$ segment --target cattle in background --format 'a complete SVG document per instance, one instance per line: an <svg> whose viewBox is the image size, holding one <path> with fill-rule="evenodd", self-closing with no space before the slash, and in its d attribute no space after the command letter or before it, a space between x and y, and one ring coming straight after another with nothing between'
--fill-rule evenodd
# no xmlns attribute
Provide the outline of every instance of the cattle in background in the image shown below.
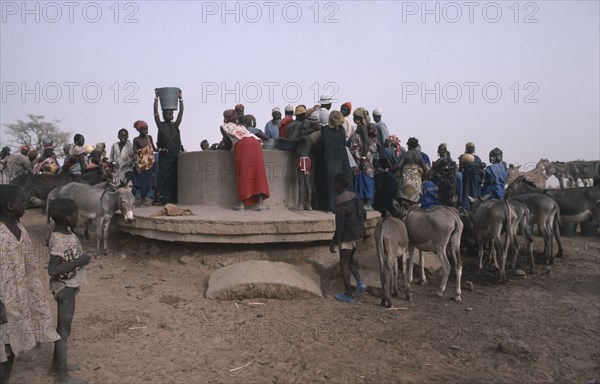
<svg viewBox="0 0 600 384"><path fill-rule="evenodd" d="M377 224L374 233L377 254L379 260L382 295L381 306L392 307L391 296L393 286L393 294L397 297L398 257L402 257L403 281L406 297L409 301L412 297L410 290L410 282L407 269L408 247L409 240L406 228L404 224L401 220L391 217L383 217Z"/></svg>
<svg viewBox="0 0 600 384"><path fill-rule="evenodd" d="M103 244L102 253L108 253L108 232L110 221L115 213L120 210L124 218L125 222L130 223L134 220L133 211L134 197L131 191L131 188L123 187L116 190L99 188L80 183L70 183L51 192L47 202L47 207L56 198L66 198L74 200L78 207L79 216L85 219L85 236L89 241L89 229L94 218L96 221L96 234L97 256L101 253L101 243ZM47 239L49 239L52 228L52 221L49 215L47 219L48 225Z"/></svg>
<svg viewBox="0 0 600 384"><path fill-rule="evenodd" d="M409 241L409 283L412 276L415 247L421 252L434 252L437 256L442 267L443 273L442 280L437 295L443 296L451 269L448 253L452 256L455 264L456 278L456 290L455 301L461 301L461 287L462 263L460 249L460 239L463 228L463 224L456 209L442 206L438 206L428 209L412 208L401 213L407 230ZM423 263L421 258L421 267Z"/></svg>

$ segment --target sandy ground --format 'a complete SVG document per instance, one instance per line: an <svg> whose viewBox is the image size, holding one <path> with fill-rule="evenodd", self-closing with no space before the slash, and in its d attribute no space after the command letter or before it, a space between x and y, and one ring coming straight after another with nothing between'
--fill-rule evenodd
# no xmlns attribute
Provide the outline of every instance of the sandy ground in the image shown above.
<svg viewBox="0 0 600 384"><path fill-rule="evenodd" d="M474 258L466 257L463 281L474 282L474 290L463 289L462 303L451 300L454 283L452 275L444 298L435 296L435 280L424 286L414 285L414 301L394 298L395 310L379 307L380 299L370 294L353 305L336 302L331 295L342 290L338 273L330 273L321 280L326 298L283 300L254 299L236 302L207 300L204 296L211 271L223 265L217 260L180 258L200 251L202 247L193 248L114 233L111 255L94 259L88 268L88 281L78 296L72 337L69 341L69 361L79 363L82 369L74 374L92 383L468 383L587 383L600 376L600 238L580 237L564 238L565 256L550 267L543 266L538 256L535 274L503 284L495 283L494 273L479 273L474 267ZM52 345L42 345L19 357L15 363L11 383L53 383L47 371L51 361ZM47 260L43 239L45 231L44 217L39 209L28 210L22 220L36 244L42 260ZM509 337L529 346L530 353L503 353L498 348L498 343ZM94 255L95 242L81 240L85 251ZM535 250L541 252L541 239L536 237ZM218 248L208 247L213 255L218 255ZM53 311L56 304L48 293ZM376 258L374 248L367 257Z"/></svg>

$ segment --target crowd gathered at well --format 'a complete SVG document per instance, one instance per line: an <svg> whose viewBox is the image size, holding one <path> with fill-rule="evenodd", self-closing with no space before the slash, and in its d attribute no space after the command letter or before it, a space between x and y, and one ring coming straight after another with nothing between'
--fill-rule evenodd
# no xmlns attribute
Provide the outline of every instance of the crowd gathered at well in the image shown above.
<svg viewBox="0 0 600 384"><path fill-rule="evenodd" d="M322 95L319 102L312 107L287 105L282 113L279 107L272 108L271 118L261 131L254 115L248 114L241 103L223 112L223 122L220 128L222 140L211 145L206 139L200 143L201 150L231 150L237 170L243 169L245 164L256 164L254 178L242 177L241 172L236 172L236 190L238 202L233 208L240 211L254 204L259 211L268 209L265 201L269 196L269 187L264 166L263 149L292 151L297 154L298 201L291 209L333 211L335 195L333 177L342 172L351 180L350 189L361 198L367 211L375 209L383 214L398 215L395 201L420 204L423 208L439 205L470 208L468 196L476 197L488 194L502 199L508 170L502 158L502 151L497 148L490 150L488 166L475 154L475 143L469 142L455 163L446 144L438 144L438 159L432 162L422 150L416 137L410 137L403 146L399 137L390 133L382 118L383 110L375 107L370 114L366 108L353 108L351 102L344 102L337 111L332 109L333 101L328 95ZM0 157L3 184L23 173L42 174L67 173L73 175L97 171L115 184L130 185L138 205L177 203L177 155L184 151L180 131L184 108L182 93L179 89L176 107L162 108L162 120L159 111L159 88L154 103L154 119L158 131L156 143L148 133L149 127L145 121L137 120L132 124L138 135L130 141L128 129L121 128L117 134L118 141L107 148L105 143L86 144L83 134L74 134L73 143L64 145L62 165L58 159L52 140L43 140L43 152L39 155L25 144L13 155L8 147L1 148Z"/></svg>

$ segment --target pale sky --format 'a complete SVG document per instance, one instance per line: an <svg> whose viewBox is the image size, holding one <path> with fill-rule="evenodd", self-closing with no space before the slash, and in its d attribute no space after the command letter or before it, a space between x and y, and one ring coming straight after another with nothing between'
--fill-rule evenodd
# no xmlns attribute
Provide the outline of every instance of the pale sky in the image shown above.
<svg viewBox="0 0 600 384"><path fill-rule="evenodd" d="M132 123L139 119L148 121L150 134L157 138L152 109L155 87L173 86L183 89L185 111L181 128L183 144L187 151L199 150L199 141L219 142L223 111L243 102L262 130L274 106L314 104L322 93L334 94L334 110L347 100L355 107L382 108L386 126L404 142L416 136L433 161L438 143L445 142L456 159L468 141L476 142L476 152L485 162L492 147L502 148L505 161L530 166L541 158L564 161L600 159L600 16L599 1L443 2L431 1L293 1L223 2L219 1L45 2L1 1L0 73L2 86L1 124L10 124L31 114L45 115L47 120L60 119L60 130L84 134L87 143L116 142L119 128L128 128L131 138L137 135ZM9 138L2 132L0 142L5 145Z"/></svg>

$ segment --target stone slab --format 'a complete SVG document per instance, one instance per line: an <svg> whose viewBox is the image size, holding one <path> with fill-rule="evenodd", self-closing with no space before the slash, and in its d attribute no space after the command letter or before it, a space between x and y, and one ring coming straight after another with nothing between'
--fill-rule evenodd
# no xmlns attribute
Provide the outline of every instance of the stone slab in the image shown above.
<svg viewBox="0 0 600 384"><path fill-rule="evenodd" d="M121 231L132 234L159 240L198 243L254 244L273 243L302 243L322 241L327 241L332 238L335 226L335 216L331 213L327 213L320 211L292 211L284 207L272 207L266 211L260 212L253 210L248 210L241 212L219 207L192 205L177 205L181 208L188 209L192 212L192 216L155 216L164 209L156 206L135 208L134 213L135 220L131 223L126 223L120 215L115 215L113 220ZM366 224L367 233L372 233L380 215L377 211L368 212Z"/></svg>
<svg viewBox="0 0 600 384"><path fill-rule="evenodd" d="M318 297L322 295L319 275L305 268L281 262L259 261L251 261L233 264L215 271L210 276L206 295L207 299L226 300L238 300L256 298L269 298L284 299Z"/></svg>

